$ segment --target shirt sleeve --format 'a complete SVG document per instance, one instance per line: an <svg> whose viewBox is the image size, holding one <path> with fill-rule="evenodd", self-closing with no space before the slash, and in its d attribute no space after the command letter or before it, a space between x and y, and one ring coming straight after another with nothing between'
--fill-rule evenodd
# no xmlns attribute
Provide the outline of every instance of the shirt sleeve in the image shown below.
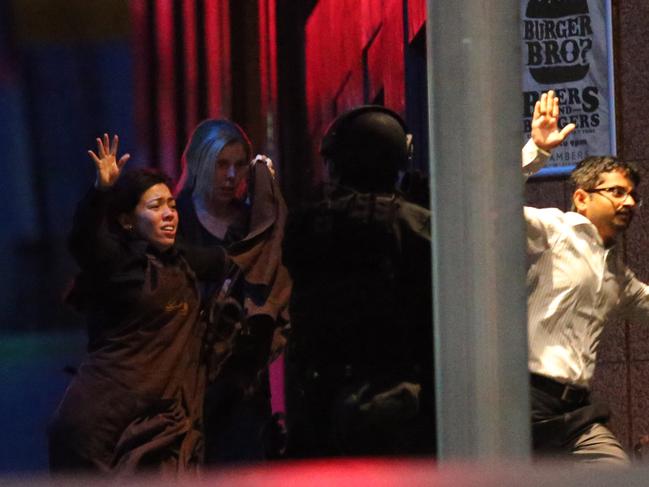
<svg viewBox="0 0 649 487"><path fill-rule="evenodd" d="M551 154L537 146L532 139L529 139L523 148L521 156L522 160L522 170L525 177L529 177L539 171L547 162Z"/></svg>
<svg viewBox="0 0 649 487"><path fill-rule="evenodd" d="M630 269L626 269L625 275L626 280L622 295L622 310L625 317L632 321L649 325L649 286L638 279Z"/></svg>
<svg viewBox="0 0 649 487"><path fill-rule="evenodd" d="M524 215L526 223L526 231L528 255L534 255L542 252L550 246L548 244L551 225L549 219L543 210L531 207L524 207ZM530 137L521 152L522 172L526 178L540 170L546 163L551 154L539 148Z"/></svg>
<svg viewBox="0 0 649 487"><path fill-rule="evenodd" d="M75 212L72 229L68 239L68 246L71 253L81 268L87 270L104 268L117 261L121 258L123 250L115 235L108 230L106 219L106 212L109 196L108 192L92 188L78 204Z"/></svg>
<svg viewBox="0 0 649 487"><path fill-rule="evenodd" d="M546 250L550 245L551 225L550 219L547 214L549 211L527 206L523 208L526 227L527 251L529 256L539 254Z"/></svg>

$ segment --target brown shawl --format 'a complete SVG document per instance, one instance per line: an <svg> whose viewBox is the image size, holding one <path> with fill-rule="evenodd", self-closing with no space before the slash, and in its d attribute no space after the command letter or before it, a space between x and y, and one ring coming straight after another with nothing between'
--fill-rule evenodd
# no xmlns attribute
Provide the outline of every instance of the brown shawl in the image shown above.
<svg viewBox="0 0 649 487"><path fill-rule="evenodd" d="M247 316L267 314L275 320L288 321L288 305L292 283L287 270L282 263L282 243L287 215L287 208L276 180L264 163L256 163L251 169L249 193L252 197L248 235L242 240L232 245L229 250L231 258L241 269L246 284L257 292L247 294L243 305Z"/></svg>

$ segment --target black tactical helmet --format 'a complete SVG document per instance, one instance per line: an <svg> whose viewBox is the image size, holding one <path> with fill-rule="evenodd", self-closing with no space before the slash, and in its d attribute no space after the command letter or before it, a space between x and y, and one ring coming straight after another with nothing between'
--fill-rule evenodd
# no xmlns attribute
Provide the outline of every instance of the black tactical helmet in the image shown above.
<svg viewBox="0 0 649 487"><path fill-rule="evenodd" d="M399 170L405 169L409 155L406 124L396 112L381 106L365 105L348 111L337 117L326 130L319 153L329 161L331 177L338 179L340 184L362 191L375 192L393 192Z"/></svg>

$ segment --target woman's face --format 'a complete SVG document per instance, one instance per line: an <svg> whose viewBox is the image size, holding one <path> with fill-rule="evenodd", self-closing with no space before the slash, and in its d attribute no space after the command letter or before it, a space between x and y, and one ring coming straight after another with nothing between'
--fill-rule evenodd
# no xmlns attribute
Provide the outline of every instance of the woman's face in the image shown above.
<svg viewBox="0 0 649 487"><path fill-rule="evenodd" d="M140 237L148 242L160 251L166 250L174 244L175 240L178 222L178 216L175 200L166 184L160 183L151 187L143 193L137 205L131 214L124 216L120 221L125 228L131 228Z"/></svg>
<svg viewBox="0 0 649 487"><path fill-rule="evenodd" d="M225 204L229 203L235 198L236 190L247 176L249 167L249 163L245 149L242 143L238 142L232 142L223 147L215 161L213 198L216 203Z"/></svg>

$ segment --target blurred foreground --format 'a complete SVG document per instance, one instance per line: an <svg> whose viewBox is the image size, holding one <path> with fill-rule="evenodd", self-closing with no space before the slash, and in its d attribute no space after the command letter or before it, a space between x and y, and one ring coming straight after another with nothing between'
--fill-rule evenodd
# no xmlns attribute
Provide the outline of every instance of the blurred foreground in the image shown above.
<svg viewBox="0 0 649 487"><path fill-rule="evenodd" d="M646 486L649 470L645 468L634 468L626 470L605 470L594 468L587 469L549 463L526 465L478 463L474 464L454 464L436 468L434 460L399 460L360 459L350 460L331 459L318 461L289 463L277 462L263 465L227 469L206 473L200 478L162 479L158 477L141 477L126 479L105 480L85 477L72 477L53 479L45 477L17 477L0 479L0 485L10 487L27 486L135 485L139 486L156 485L211 485L241 487L262 486L266 487L303 486L315 487L324 486L405 486L468 487L472 486L491 487L524 486L533 487L560 487L583 486L596 487L623 486L627 487Z"/></svg>

